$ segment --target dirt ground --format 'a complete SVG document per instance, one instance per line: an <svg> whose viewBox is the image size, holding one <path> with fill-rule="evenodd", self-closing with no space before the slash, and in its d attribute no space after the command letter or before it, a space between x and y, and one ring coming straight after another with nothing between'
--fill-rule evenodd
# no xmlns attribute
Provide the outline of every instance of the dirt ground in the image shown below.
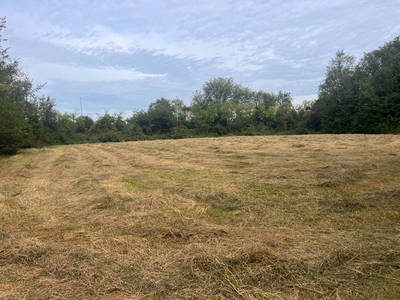
<svg viewBox="0 0 400 300"><path fill-rule="evenodd" d="M232 137L59 146L21 151L18 155L0 159L0 299L400 299L400 135L304 135L299 136Z"/></svg>

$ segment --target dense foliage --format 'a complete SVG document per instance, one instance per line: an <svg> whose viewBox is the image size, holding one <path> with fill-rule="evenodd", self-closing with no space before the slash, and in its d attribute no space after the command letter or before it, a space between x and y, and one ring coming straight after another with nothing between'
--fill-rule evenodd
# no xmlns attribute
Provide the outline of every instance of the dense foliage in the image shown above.
<svg viewBox="0 0 400 300"><path fill-rule="evenodd" d="M320 86L319 97L314 106L313 121L312 126L314 130L329 133L400 133L400 36L377 50L365 54L359 63L355 65L355 58L340 51L336 53L336 58L332 59L327 69L325 80Z"/></svg>
<svg viewBox="0 0 400 300"><path fill-rule="evenodd" d="M190 110L185 106L182 100L161 98L150 104L148 110L134 111L132 117L124 120L121 113L111 114L107 111L94 120L88 116L79 116L75 113L70 114L57 112L55 99L43 96L38 96L41 86L34 87L20 68L18 61L10 58L6 48L2 48L1 30L5 27L5 19L0 19L0 154L15 154L19 148L44 145L96 142L110 142L164 138L181 138L199 136L242 135L328 133L400 133L400 37L365 55L357 64L354 57L339 50L329 64L324 81L320 85L317 101L304 101L302 105L293 106L291 94L283 91L276 94L254 90L234 82L232 78L214 78L207 81L201 90L194 92Z"/></svg>

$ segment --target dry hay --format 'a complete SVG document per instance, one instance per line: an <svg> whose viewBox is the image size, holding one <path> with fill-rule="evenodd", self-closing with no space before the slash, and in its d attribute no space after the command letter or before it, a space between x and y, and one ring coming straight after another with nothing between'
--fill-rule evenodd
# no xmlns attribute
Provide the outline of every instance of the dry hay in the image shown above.
<svg viewBox="0 0 400 300"><path fill-rule="evenodd" d="M304 136L233 137L63 146L26 150L16 156L0 159L0 299L302 299L400 299L400 189L399 136L389 135L313 135Z"/></svg>

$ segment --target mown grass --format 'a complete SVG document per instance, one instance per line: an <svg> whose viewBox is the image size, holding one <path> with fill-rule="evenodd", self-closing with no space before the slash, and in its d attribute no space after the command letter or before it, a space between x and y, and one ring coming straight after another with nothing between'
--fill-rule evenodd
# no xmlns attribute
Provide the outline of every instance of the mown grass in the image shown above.
<svg viewBox="0 0 400 300"><path fill-rule="evenodd" d="M317 135L307 136L234 137L65 146L26 150L17 155L0 159L0 299L356 299L399 299L400 292L400 137L392 135Z"/></svg>

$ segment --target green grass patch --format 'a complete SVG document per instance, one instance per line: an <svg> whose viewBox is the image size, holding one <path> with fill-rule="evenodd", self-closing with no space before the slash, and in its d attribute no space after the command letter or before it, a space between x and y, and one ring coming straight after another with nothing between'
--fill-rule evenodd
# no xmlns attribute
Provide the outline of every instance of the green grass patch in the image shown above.
<svg viewBox="0 0 400 300"><path fill-rule="evenodd" d="M116 181L119 182L123 183L125 188L128 190L132 190L136 189L143 190L146 188L144 183L135 178L129 177L123 177L120 179Z"/></svg>

